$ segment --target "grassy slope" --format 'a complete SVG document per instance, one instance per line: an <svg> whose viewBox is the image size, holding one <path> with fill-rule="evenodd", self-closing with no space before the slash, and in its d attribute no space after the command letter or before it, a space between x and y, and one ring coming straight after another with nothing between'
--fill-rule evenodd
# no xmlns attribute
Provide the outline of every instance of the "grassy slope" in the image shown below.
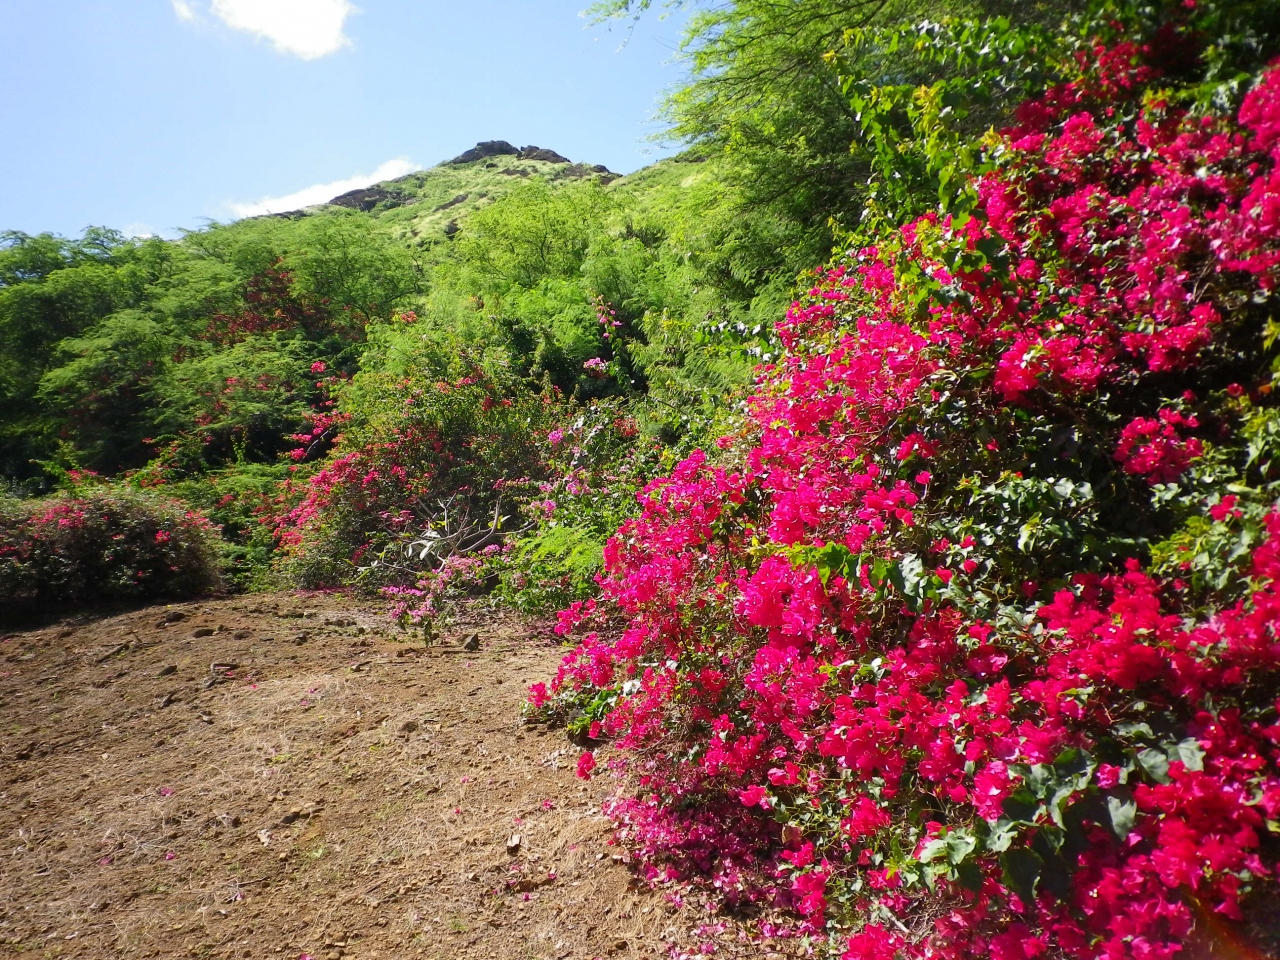
<svg viewBox="0 0 1280 960"><path fill-rule="evenodd" d="M408 245L425 248L447 240L446 228L452 221L462 226L470 215L525 182L541 180L556 186L567 186L588 179L601 179L621 201L629 215L666 215L690 199L699 188L705 188L715 182L710 164L684 162L674 158L665 159L626 176L596 173L587 164L559 164L538 160L521 160L514 156L500 156L463 164L445 163L396 179L372 185L371 189L395 195L377 204L366 214ZM309 216L320 216L343 209L325 203L303 211Z"/></svg>

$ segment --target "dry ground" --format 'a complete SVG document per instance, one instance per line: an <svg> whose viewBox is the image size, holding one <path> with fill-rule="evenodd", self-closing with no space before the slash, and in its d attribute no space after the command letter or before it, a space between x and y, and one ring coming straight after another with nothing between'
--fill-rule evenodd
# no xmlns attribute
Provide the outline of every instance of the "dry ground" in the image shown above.
<svg viewBox="0 0 1280 960"><path fill-rule="evenodd" d="M550 678L562 654L547 628L472 608L435 647L406 642L377 611L341 596L280 594L165 607L0 636L0 958L263 958L592 960L697 956L705 939L715 940L714 958L783 958L746 942L745 930L689 907L676 910L662 895L637 885L598 811L610 781L581 782L573 775L579 753L560 733L522 725L519 712L529 683ZM1259 926L1243 941L1205 916L1185 953L1187 960L1266 960L1280 955L1280 902L1260 903ZM460 642L477 633L481 649L469 653Z"/></svg>
<svg viewBox="0 0 1280 960"><path fill-rule="evenodd" d="M378 613L341 596L278 594L163 607L5 636L0 643L0 956L82 957L442 958L660 957L696 923L657 894L639 888L612 846L598 808L609 786L575 778L578 751L560 734L523 726L519 711L529 682L550 678L561 655L548 630L474 610L435 647L406 643ZM479 652L464 652L459 640L474 630L482 640Z"/></svg>

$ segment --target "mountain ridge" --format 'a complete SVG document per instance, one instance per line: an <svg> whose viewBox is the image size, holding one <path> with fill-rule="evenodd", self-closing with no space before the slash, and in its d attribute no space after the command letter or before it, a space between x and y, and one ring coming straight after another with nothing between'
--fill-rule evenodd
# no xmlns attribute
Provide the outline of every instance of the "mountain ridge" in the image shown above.
<svg viewBox="0 0 1280 960"><path fill-rule="evenodd" d="M320 215L339 207L369 215L391 228L405 242L422 244L454 237L470 214L509 192L522 181L540 180L556 186L592 179L605 187L660 167L675 158L662 159L629 175L618 174L602 164L579 163L552 149L535 145L517 146L507 140L483 140L456 156L418 171L339 194L327 201L294 210L264 215L282 219L297 219Z"/></svg>

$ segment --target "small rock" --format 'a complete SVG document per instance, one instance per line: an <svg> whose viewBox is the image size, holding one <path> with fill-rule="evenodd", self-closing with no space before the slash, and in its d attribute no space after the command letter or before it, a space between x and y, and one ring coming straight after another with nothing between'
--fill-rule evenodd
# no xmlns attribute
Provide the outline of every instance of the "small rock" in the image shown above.
<svg viewBox="0 0 1280 960"><path fill-rule="evenodd" d="M191 638L196 639L212 636L217 632L212 628L204 627L202 628L198 628L191 633Z"/></svg>
<svg viewBox="0 0 1280 960"><path fill-rule="evenodd" d="M175 610L165 614L162 623L171 624L181 622L186 619L186 615L184 612Z"/></svg>
<svg viewBox="0 0 1280 960"><path fill-rule="evenodd" d="M233 639L241 641L250 639L252 635L250 630L243 629L236 631L233 635Z"/></svg>
<svg viewBox="0 0 1280 960"><path fill-rule="evenodd" d="M162 678L170 676L176 673L178 669L177 665L167 665L160 669L156 674L157 678Z"/></svg>
<svg viewBox="0 0 1280 960"><path fill-rule="evenodd" d="M522 836L518 833L512 835L509 839L506 847L508 854L514 856L520 851L522 844Z"/></svg>

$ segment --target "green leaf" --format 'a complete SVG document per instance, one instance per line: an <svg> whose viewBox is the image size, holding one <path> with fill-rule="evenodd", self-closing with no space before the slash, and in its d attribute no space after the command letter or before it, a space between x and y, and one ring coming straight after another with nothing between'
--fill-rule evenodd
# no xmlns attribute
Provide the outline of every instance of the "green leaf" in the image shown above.
<svg viewBox="0 0 1280 960"><path fill-rule="evenodd" d="M929 863L947 851L948 847L948 843L946 837L938 837L927 842L921 850L918 859L921 863Z"/></svg>
<svg viewBox="0 0 1280 960"><path fill-rule="evenodd" d="M1129 790L1117 790L1107 797L1107 807L1111 827L1118 839L1124 840L1135 827L1137 812L1137 804Z"/></svg>
<svg viewBox="0 0 1280 960"><path fill-rule="evenodd" d="M1026 905L1034 904L1035 891L1043 869L1043 859L1033 851L1024 847L1017 847L1007 851L1000 857L1005 885L1019 896Z"/></svg>
<svg viewBox="0 0 1280 960"><path fill-rule="evenodd" d="M977 892L981 889L983 882L982 871L976 862L966 861L956 868L957 882L966 889Z"/></svg>
<svg viewBox="0 0 1280 960"><path fill-rule="evenodd" d="M1165 752L1152 748L1147 748L1137 753L1137 760L1147 774L1160 783L1167 783L1171 780L1168 775L1169 767L1169 759Z"/></svg>
<svg viewBox="0 0 1280 960"><path fill-rule="evenodd" d="M1206 753L1195 738L1188 738L1177 744L1176 755L1171 754L1171 759L1181 760L1187 771L1198 772L1203 770L1203 759Z"/></svg>
<svg viewBox="0 0 1280 960"><path fill-rule="evenodd" d="M1002 802L1002 809L1004 813L1010 820L1029 823L1034 821L1039 808L1034 796L1024 788L1017 791Z"/></svg>
<svg viewBox="0 0 1280 960"><path fill-rule="evenodd" d="M978 841L976 837L963 830L952 830L947 837L947 853L949 862L955 866L963 862L977 849Z"/></svg>
<svg viewBox="0 0 1280 960"><path fill-rule="evenodd" d="M1018 830L1010 820L1002 818L993 823L989 822L989 832L985 842L986 849L991 852L1002 853L1008 850L1018 835Z"/></svg>
<svg viewBox="0 0 1280 960"><path fill-rule="evenodd" d="M1154 738L1154 733L1149 725L1143 721L1136 723L1123 723L1118 725L1114 728L1117 735L1124 737L1139 737Z"/></svg>

